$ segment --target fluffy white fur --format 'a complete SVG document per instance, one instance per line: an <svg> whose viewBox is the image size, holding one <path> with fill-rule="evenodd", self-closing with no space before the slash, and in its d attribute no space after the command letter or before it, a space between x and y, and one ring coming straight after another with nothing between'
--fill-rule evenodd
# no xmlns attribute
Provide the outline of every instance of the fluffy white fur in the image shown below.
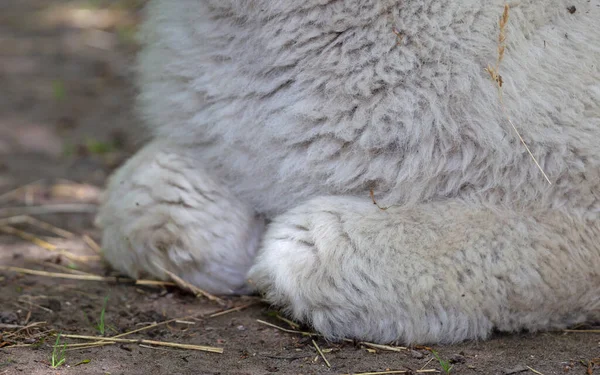
<svg viewBox="0 0 600 375"><path fill-rule="evenodd" d="M155 141L147 146L120 168L112 178L97 223L104 228L102 241L105 258L117 269L135 278L145 274L161 279L169 279L168 271L189 282L203 287L208 292L227 294L246 293L250 291L246 282L245 273L252 264L264 226L262 219L256 216L252 209L238 199L225 187L218 183L200 167L201 161L173 144Z"/></svg>
<svg viewBox="0 0 600 375"><path fill-rule="evenodd" d="M506 32L507 48L499 71L503 80L503 112L497 88L483 68L496 62L502 1L464 0L434 1L334 0L151 0L142 33L143 48L139 59L140 111L155 139L112 177L100 216L106 257L116 268L136 278L142 271L166 279L165 269L216 293L238 293L248 287L244 282L250 267L250 283L277 305L329 337L412 343L446 342L485 337L495 328L508 331L550 329L600 318L600 64L599 1L524 0L512 7ZM554 184L549 186L511 128L509 116ZM370 202L369 190L374 189L379 204L392 207L383 212ZM262 218L270 220L263 235Z"/></svg>

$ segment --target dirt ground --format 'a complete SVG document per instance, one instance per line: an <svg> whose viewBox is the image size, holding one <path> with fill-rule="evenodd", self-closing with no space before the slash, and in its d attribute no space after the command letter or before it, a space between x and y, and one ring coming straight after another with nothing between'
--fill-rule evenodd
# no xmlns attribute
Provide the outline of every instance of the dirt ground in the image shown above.
<svg viewBox="0 0 600 375"><path fill-rule="evenodd" d="M94 246L100 235L92 224L98 196L109 173L141 144L139 125L132 112L132 58L137 50L133 36L143 0L0 0L0 268L0 374L336 374L400 370L408 374L444 372L443 365L452 366L450 374L600 374L600 344L600 333L560 332L495 335L488 341L432 347L440 360L435 358L430 348L375 348L357 343L332 343L295 333L283 332L258 321L265 321L287 329L294 329L257 298L229 298L223 306L172 286L136 285L126 280L115 280L102 264ZM112 336L169 320L173 321L120 337L131 341L93 347L62 347L66 344L88 344L93 341L65 337L69 335ZM222 354L139 341L146 340L222 348ZM6 267L18 267L55 273L33 276ZM99 276L108 278L96 281L58 278L56 274L85 278ZM69 232L46 226L30 218L41 220ZM52 369L52 353L57 363L64 357L64 363ZM331 368L318 353L315 344L321 349ZM55 332L62 335L57 346Z"/></svg>

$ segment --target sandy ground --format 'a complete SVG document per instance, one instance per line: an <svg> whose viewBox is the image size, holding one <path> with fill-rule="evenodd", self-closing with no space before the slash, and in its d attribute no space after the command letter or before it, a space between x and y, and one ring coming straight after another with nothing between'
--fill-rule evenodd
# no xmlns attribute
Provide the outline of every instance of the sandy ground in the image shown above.
<svg viewBox="0 0 600 375"><path fill-rule="evenodd" d="M328 367L317 351L311 337L285 332L258 322L264 321L289 329L293 328L257 298L230 298L223 306L170 286L135 285L123 280L87 281L24 274L5 269L9 266L73 275L109 275L86 236L97 241L100 233L93 226L94 210L106 176L140 145L139 125L132 112L131 60L137 48L132 37L143 0L96 1L36 0L1 0L0 5L0 265L5 268L0 270L0 374L338 374L397 370L416 375L420 370L441 371L445 361L451 362L450 374L594 374L594 366L600 366L600 334L556 332L531 334L495 335L488 341L429 348L377 349L357 343L331 343L317 337L313 338L332 367ZM65 337L69 335L112 336L156 323L178 319L121 338L134 340L98 347L69 347L64 353L64 363L52 369L51 358L60 359L62 345L91 342ZM223 354L148 344L137 340L148 340L223 348ZM39 219L70 232L52 231L27 217ZM57 347L55 333L63 334ZM433 357L432 348L443 363Z"/></svg>

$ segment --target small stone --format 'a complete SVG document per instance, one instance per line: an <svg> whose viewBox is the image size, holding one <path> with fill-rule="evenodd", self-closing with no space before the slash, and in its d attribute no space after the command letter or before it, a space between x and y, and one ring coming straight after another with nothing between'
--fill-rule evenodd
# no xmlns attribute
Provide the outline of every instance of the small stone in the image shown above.
<svg viewBox="0 0 600 375"><path fill-rule="evenodd" d="M413 358L420 359L424 358L425 355L424 354L420 352L415 350L411 350L410 353L410 354Z"/></svg>

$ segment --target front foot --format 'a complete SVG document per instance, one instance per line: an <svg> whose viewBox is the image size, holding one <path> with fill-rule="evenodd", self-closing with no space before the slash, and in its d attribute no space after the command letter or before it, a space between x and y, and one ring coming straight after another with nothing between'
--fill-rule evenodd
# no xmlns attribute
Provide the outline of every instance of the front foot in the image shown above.
<svg viewBox="0 0 600 375"><path fill-rule="evenodd" d="M600 260L600 227L554 212L521 213L456 202L438 202L410 208L392 207L385 211L378 209L366 198L324 197L312 200L275 219L265 232L263 245L248 277L266 297L296 320L307 323L329 339L348 338L381 343L400 342L407 344L452 343L468 339L484 339L496 328L505 331L553 329L598 318L600 271L596 266Z"/></svg>
<svg viewBox="0 0 600 375"><path fill-rule="evenodd" d="M246 279L246 274L253 261L264 226L262 219L257 217L251 208L239 200L224 186L211 177L185 149L164 143L153 142L140 151L111 177L97 221L98 225L103 228L102 245L105 258L114 268L133 278L150 277L165 280L169 279L168 271L211 294L242 294L250 292Z"/></svg>

